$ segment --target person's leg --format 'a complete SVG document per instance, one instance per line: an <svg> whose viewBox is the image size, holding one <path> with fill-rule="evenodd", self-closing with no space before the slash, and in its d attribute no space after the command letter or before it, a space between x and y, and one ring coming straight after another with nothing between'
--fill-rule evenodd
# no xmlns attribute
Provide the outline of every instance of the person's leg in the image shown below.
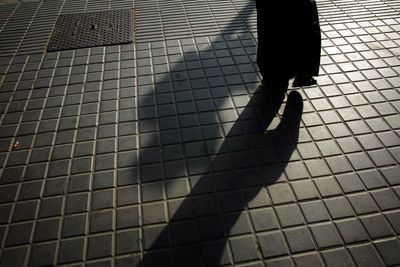
<svg viewBox="0 0 400 267"><path fill-rule="evenodd" d="M281 17L275 15L278 13L285 15L287 12L287 7L280 1L276 1L256 0L257 14L257 36L258 40L257 57L257 62L261 76L262 76L264 87L270 90L286 90L288 86L288 80L294 76L291 65L290 64L291 52L289 45L290 38L286 21L291 19L285 16L285 23L276 20Z"/></svg>
<svg viewBox="0 0 400 267"><path fill-rule="evenodd" d="M318 16L318 12L316 2L312 0L298 0L298 11L296 15L299 22L296 26L297 26L295 37L299 42L298 45L298 50L296 60L296 78L293 83L293 87L303 86L307 86L316 84L316 80L312 76L318 76L319 72L321 43L321 37Z"/></svg>
<svg viewBox="0 0 400 267"><path fill-rule="evenodd" d="M258 41L257 52L257 62L261 76L263 78L267 76L267 55L266 53L268 49L267 45L268 37L267 31L266 28L266 20L265 22L266 17L264 16L266 12L265 7L265 3L262 2L266 0L256 0L257 18L257 37Z"/></svg>

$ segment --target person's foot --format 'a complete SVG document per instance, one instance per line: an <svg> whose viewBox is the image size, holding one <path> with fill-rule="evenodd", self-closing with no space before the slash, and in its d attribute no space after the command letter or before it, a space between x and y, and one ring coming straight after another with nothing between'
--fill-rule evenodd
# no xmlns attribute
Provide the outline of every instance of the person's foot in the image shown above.
<svg viewBox="0 0 400 267"><path fill-rule="evenodd" d="M292 87L296 87L309 86L317 84L317 82L313 77L309 76L296 76L296 77L292 84Z"/></svg>

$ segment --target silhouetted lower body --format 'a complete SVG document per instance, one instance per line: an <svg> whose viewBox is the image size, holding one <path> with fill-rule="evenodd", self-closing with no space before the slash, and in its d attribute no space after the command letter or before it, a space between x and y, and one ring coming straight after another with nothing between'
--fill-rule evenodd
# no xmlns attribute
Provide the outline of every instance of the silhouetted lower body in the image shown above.
<svg viewBox="0 0 400 267"><path fill-rule="evenodd" d="M313 76L318 76L320 63L321 36L318 18L318 13L316 4L314 0L274 0L270 1L262 0L256 0L257 10L258 48L257 61L264 83L273 87L287 87L289 79L296 77L293 86L299 86L314 84Z"/></svg>

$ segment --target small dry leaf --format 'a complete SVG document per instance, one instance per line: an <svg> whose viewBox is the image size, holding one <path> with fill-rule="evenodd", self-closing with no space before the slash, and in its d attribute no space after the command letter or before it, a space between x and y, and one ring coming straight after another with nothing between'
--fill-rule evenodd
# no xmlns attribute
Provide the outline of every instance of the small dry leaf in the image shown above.
<svg viewBox="0 0 400 267"><path fill-rule="evenodd" d="M13 150L19 149L18 148L20 144L19 141L16 141L13 146L12 149Z"/></svg>

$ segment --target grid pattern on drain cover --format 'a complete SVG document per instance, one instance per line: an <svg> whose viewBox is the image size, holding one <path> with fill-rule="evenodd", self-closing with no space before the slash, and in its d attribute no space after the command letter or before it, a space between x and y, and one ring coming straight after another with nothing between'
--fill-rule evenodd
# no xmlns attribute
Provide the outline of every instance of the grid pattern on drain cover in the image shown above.
<svg viewBox="0 0 400 267"><path fill-rule="evenodd" d="M80 48L99 46L120 44L133 43L133 9L119 9L106 11L81 13L77 14L70 14L60 15L57 21L53 35L48 46L47 51L56 51Z"/></svg>

